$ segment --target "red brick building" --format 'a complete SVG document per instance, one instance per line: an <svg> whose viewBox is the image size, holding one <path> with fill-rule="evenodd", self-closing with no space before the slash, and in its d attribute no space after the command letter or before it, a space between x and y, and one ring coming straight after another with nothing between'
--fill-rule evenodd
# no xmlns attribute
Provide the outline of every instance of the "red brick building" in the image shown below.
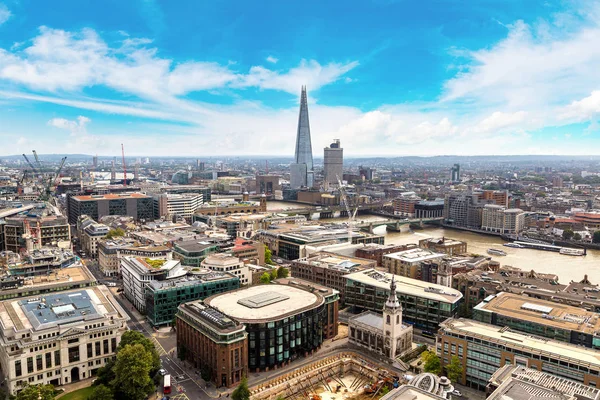
<svg viewBox="0 0 600 400"><path fill-rule="evenodd" d="M387 254L393 253L410 249L417 246L413 244L403 245L386 245L372 244L368 244L363 247L356 250L354 255L359 258L371 260L376 261L376 265L379 267L383 267L383 256Z"/></svg>
<svg viewBox="0 0 600 400"><path fill-rule="evenodd" d="M197 368L202 370L209 369L211 376L211 381L218 387L222 386L229 387L236 386L248 372L248 343L244 325L236 322L217 310L204 305L200 302L191 302L180 305L176 323L177 329L177 341L178 353L181 358L190 362Z"/></svg>

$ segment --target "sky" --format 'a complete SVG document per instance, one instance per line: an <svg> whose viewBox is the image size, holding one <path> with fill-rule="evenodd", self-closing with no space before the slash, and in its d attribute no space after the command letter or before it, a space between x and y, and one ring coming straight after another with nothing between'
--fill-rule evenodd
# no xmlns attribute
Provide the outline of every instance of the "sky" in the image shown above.
<svg viewBox="0 0 600 400"><path fill-rule="evenodd" d="M73 0L0 0L0 155L28 153L34 148L40 153L120 154L122 143L128 156L169 156L260 155L293 156L301 85L307 85L314 157L335 138L340 139L346 156L506 155L513 154L600 155L600 3L592 1L451 0L241 1Z"/></svg>

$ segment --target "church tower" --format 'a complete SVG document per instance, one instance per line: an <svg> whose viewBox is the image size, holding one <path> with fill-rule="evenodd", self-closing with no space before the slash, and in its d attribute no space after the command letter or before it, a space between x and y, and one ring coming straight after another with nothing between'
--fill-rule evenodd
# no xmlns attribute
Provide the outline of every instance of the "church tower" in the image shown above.
<svg viewBox="0 0 600 400"><path fill-rule="evenodd" d="M438 267L437 278L437 284L448 287L452 287L453 276L452 271L452 267L447 262L441 261Z"/></svg>
<svg viewBox="0 0 600 400"><path fill-rule="evenodd" d="M404 330L402 324L402 316L403 310L396 293L396 286L395 277L393 274L390 286L390 292L383 309L383 313L385 344L386 350L389 351L388 357L394 358L397 352L398 342L398 337L401 336Z"/></svg>

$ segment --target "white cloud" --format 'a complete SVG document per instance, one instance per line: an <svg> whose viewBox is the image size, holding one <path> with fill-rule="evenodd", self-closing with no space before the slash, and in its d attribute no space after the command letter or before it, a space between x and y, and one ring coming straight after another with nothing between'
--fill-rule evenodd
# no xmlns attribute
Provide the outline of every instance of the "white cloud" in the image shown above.
<svg viewBox="0 0 600 400"><path fill-rule="evenodd" d="M272 56L268 56L266 59L267 62L275 64L279 61L279 59Z"/></svg>
<svg viewBox="0 0 600 400"><path fill-rule="evenodd" d="M251 67L247 73L233 70L235 64L223 66L213 62L201 62L193 61L176 63L169 59L158 56L158 49L150 47L152 39L126 37L116 46L109 45L93 29L86 29L76 32L41 27L39 35L33 39L32 45L19 52L17 47L11 51L0 49L0 79L23 85L31 89L55 92L60 91L80 91L85 88L97 85L104 85L121 92L156 101L164 101L196 91L224 88L228 86L239 88L254 86L264 89L284 90L296 94L303 83L314 90L335 81L356 66L358 62L320 64L314 60L303 60L298 67L287 70L272 70L261 66Z"/></svg>
<svg viewBox="0 0 600 400"><path fill-rule="evenodd" d="M0 25L1 25L7 21L12 15L11 11L7 8L5 4L0 3Z"/></svg>
<svg viewBox="0 0 600 400"><path fill-rule="evenodd" d="M92 121L88 118L83 116L78 116L76 120L69 120L62 118L54 118L48 121L48 125L61 129L65 129L71 132L72 136L73 135L86 132L86 125Z"/></svg>
<svg viewBox="0 0 600 400"><path fill-rule="evenodd" d="M582 121L594 118L600 113L600 90L595 90L588 96L580 100L576 100L562 109L558 119L567 120Z"/></svg>

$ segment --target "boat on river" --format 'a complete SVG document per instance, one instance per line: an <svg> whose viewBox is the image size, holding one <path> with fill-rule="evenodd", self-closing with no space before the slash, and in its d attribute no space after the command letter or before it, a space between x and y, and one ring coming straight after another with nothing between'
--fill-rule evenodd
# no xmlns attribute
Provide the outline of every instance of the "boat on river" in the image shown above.
<svg viewBox="0 0 600 400"><path fill-rule="evenodd" d="M567 248L563 248L558 252L563 255L576 256L584 256L585 254L585 250L583 249Z"/></svg>
<svg viewBox="0 0 600 400"><path fill-rule="evenodd" d="M500 256L505 256L508 254L502 250L498 249L491 248L487 250L487 253L491 255Z"/></svg>
<svg viewBox="0 0 600 400"><path fill-rule="evenodd" d="M524 248L526 247L517 243L512 243L508 242L510 243L506 243L502 244L506 247L515 248Z"/></svg>

